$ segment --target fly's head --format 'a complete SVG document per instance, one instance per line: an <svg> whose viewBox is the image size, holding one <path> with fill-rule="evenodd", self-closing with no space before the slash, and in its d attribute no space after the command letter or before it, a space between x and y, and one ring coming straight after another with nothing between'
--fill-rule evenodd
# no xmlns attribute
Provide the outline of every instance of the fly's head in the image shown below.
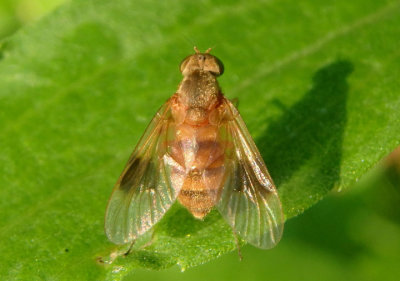
<svg viewBox="0 0 400 281"><path fill-rule="evenodd" d="M184 76L189 75L196 71L202 71L209 72L215 76L219 76L223 74L224 68L222 62L216 57L210 54L211 48L209 48L206 52L202 53L195 47L194 48L196 53L185 58L180 65L180 70Z"/></svg>

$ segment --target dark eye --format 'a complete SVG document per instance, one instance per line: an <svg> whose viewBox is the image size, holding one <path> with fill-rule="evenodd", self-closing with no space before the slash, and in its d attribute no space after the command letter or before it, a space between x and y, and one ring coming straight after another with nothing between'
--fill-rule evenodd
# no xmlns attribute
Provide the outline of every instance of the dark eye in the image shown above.
<svg viewBox="0 0 400 281"><path fill-rule="evenodd" d="M222 62L217 58L215 56L215 59L219 69L219 75L222 75L224 72L224 66Z"/></svg>

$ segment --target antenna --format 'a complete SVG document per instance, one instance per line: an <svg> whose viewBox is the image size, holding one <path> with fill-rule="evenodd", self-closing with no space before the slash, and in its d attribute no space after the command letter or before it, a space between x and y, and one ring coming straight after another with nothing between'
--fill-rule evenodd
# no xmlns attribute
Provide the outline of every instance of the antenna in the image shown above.
<svg viewBox="0 0 400 281"><path fill-rule="evenodd" d="M201 53L195 45L194 48L194 49L196 53L197 54ZM210 53L210 52L212 49L213 48L208 48L205 52L206 54Z"/></svg>

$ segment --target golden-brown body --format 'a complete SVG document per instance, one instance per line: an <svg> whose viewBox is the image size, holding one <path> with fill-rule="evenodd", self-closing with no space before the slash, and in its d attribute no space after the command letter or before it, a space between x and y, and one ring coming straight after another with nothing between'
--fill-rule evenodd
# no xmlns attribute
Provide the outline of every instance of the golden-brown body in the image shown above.
<svg viewBox="0 0 400 281"><path fill-rule="evenodd" d="M217 141L218 129L217 124L212 124L212 113L217 112L222 96L216 77L222 69L216 69L211 73L207 67L210 59L214 63L214 57L206 54L195 54L182 63L184 67L182 71L184 78L172 100L172 115L176 123L176 130L175 137L171 144L170 155L183 169L172 169L172 173L181 173L185 174L182 187L177 199L197 218L201 219L208 213L218 200L224 173L224 151L221 144Z"/></svg>

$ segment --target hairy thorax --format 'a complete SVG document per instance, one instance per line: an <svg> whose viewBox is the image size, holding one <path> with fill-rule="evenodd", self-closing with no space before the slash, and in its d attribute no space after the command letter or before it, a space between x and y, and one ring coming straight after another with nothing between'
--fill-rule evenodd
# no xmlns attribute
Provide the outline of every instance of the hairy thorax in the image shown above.
<svg viewBox="0 0 400 281"><path fill-rule="evenodd" d="M177 96L180 109L179 107L177 114L184 114L184 116L178 116L178 119L192 125L201 125L208 122L209 114L215 107L221 94L220 89L215 76L208 72L199 70L185 76L178 89Z"/></svg>

